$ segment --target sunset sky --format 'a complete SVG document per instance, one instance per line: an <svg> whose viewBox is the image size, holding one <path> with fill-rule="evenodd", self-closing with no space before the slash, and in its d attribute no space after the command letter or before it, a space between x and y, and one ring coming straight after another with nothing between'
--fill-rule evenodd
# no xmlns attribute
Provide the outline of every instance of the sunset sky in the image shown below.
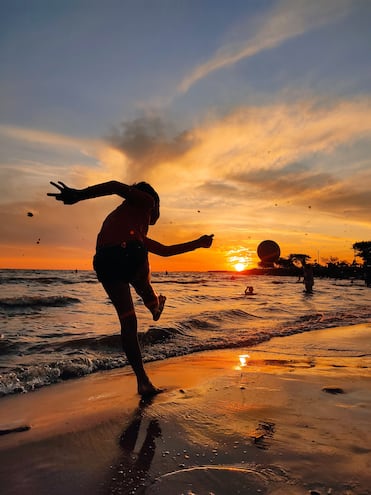
<svg viewBox="0 0 371 495"><path fill-rule="evenodd" d="M352 243L371 239L371 1L359 0L2 0L0 22L0 267L90 269L96 235L105 216L121 202L118 197L99 198L67 207L45 194L54 190L48 181L59 181L78 188L113 179L128 183L145 180L154 186L161 196L161 217L156 226L150 228L149 236L165 244L184 242L212 232L215 236L213 247L171 258L151 257L152 270L231 270L239 260L245 268L256 266L258 243L271 238L280 245L282 257L299 251L321 261L331 256L352 262Z"/></svg>

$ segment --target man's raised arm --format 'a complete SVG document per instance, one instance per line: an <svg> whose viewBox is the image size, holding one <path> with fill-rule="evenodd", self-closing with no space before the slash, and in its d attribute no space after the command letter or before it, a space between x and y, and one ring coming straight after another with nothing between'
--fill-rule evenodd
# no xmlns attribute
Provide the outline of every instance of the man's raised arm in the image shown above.
<svg viewBox="0 0 371 495"><path fill-rule="evenodd" d="M111 181L94 185L83 189L78 189L70 188L59 180L58 183L50 182L50 183L59 190L59 193L47 193L48 196L51 196L67 205L71 205L80 201L105 196L115 194L123 198L140 202L146 204L147 202L149 206L153 206L153 200L150 195L133 187L117 181Z"/></svg>
<svg viewBox="0 0 371 495"><path fill-rule="evenodd" d="M213 234L209 235L204 235L199 238L195 240L179 244L169 245L164 245L156 241L149 238L145 238L145 244L149 252L163 257L167 257L189 252L202 247L204 248L208 248L211 246L213 239Z"/></svg>

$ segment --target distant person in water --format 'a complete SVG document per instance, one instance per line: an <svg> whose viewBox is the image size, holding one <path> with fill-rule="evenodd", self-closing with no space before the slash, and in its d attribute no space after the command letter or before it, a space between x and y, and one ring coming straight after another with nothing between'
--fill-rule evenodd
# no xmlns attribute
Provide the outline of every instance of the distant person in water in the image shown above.
<svg viewBox="0 0 371 495"><path fill-rule="evenodd" d="M367 287L371 287L371 264L369 264L365 266L364 277L365 283Z"/></svg>
<svg viewBox="0 0 371 495"><path fill-rule="evenodd" d="M186 243L171 245L164 245L147 237L148 227L156 223L160 215L159 209L160 201L157 192L147 182L140 182L130 186L116 181L111 181L80 189L74 189L67 186L62 182L50 182L60 192L47 194L67 205L71 205L83 200L116 194L124 200L104 221L97 238L96 249L93 264L98 279L102 284L116 310L121 326L122 345L128 360L136 376L138 393L143 396L150 396L163 391L152 384L144 368L137 333L137 319L130 290L130 284L142 299L155 321L159 319L163 310L166 298L161 295L157 296L151 285L148 252L167 257L191 251L200 248L210 248L214 235L204 235L197 239Z"/></svg>
<svg viewBox="0 0 371 495"><path fill-rule="evenodd" d="M307 263L305 259L302 260L303 274L303 282L305 286L305 292L308 293L312 293L313 291L314 279L313 272L313 268L311 264Z"/></svg>
<svg viewBox="0 0 371 495"><path fill-rule="evenodd" d="M245 289L245 295L252 296L250 295L255 295L253 286L247 286Z"/></svg>

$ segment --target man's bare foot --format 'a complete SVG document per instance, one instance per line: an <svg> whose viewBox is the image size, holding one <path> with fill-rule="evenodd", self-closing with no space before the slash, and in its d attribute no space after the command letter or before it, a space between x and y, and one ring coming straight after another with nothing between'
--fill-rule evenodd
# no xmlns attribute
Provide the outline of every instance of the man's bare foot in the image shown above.
<svg viewBox="0 0 371 495"><path fill-rule="evenodd" d="M158 306L153 312L153 319L154 321L158 321L161 315L165 305L166 297L162 295L159 295L158 300Z"/></svg>
<svg viewBox="0 0 371 495"><path fill-rule="evenodd" d="M142 396L142 398L148 398L161 393L164 392L164 389L158 388L154 386L150 381L149 383L138 385L138 394Z"/></svg>

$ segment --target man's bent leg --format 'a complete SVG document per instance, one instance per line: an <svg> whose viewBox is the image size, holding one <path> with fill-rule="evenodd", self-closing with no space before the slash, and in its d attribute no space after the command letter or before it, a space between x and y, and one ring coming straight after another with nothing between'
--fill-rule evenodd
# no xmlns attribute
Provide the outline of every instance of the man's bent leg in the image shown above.
<svg viewBox="0 0 371 495"><path fill-rule="evenodd" d="M134 288L137 293L142 299L144 304L149 310L152 314L154 321L157 321L160 317L163 310L166 299L166 297L162 295L157 296L150 282L150 276L149 269L148 265L144 265L137 274L134 280L132 280L132 284Z"/></svg>
<svg viewBox="0 0 371 495"><path fill-rule="evenodd" d="M119 318L121 326L121 333L123 349L131 366L137 378L138 388L139 395L151 395L161 392L150 381L144 369L141 352L138 340L137 329L137 320L131 295L129 284L122 282L110 282L103 285L115 308Z"/></svg>

